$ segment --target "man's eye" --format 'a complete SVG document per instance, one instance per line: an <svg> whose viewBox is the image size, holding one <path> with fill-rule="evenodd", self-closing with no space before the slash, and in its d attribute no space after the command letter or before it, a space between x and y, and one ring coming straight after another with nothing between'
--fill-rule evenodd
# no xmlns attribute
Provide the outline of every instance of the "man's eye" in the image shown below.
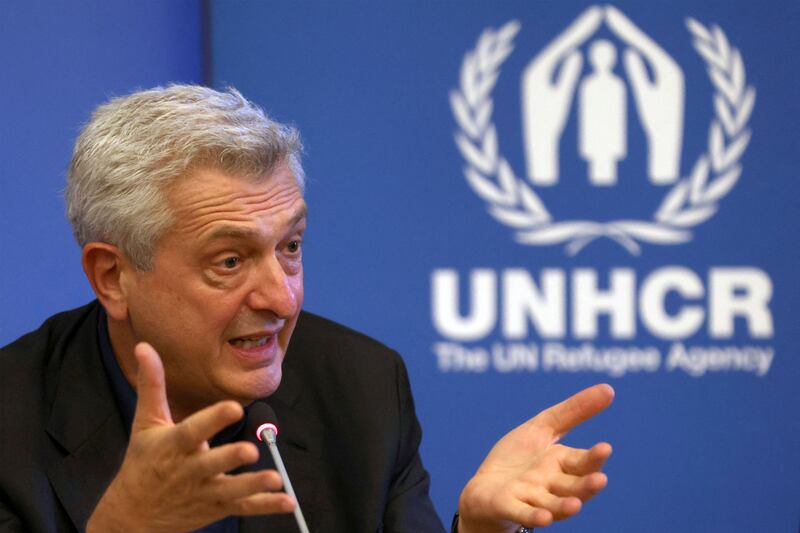
<svg viewBox="0 0 800 533"><path fill-rule="evenodd" d="M239 257L232 256L225 259L222 262L223 267L227 269L234 269L240 264L241 260Z"/></svg>
<svg viewBox="0 0 800 533"><path fill-rule="evenodd" d="M299 240L292 240L287 243L287 248L288 252L293 253L294 253L298 252L301 246L301 241Z"/></svg>

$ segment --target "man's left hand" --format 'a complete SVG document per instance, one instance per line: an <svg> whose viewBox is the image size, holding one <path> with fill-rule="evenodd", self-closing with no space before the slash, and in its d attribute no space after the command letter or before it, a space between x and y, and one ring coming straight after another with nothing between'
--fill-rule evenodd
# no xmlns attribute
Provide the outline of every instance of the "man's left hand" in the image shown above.
<svg viewBox="0 0 800 533"><path fill-rule="evenodd" d="M544 411L507 434L494 446L474 476L466 485L459 500L459 533L507 533L515 531L521 525L528 527L543 527L576 514L585 502L602 490L607 485L607 477L600 470L612 451L609 443L598 443L588 450L567 447L556 443L571 429L602 411L613 402L614 390L608 385L595 385Z"/></svg>

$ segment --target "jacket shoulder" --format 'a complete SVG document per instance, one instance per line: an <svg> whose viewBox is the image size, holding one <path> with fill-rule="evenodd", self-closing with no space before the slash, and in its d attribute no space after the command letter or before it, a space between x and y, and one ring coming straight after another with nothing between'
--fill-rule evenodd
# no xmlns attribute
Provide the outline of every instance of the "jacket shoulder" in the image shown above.
<svg viewBox="0 0 800 533"><path fill-rule="evenodd" d="M397 352L374 338L331 320L309 312L303 311L300 316L287 353L287 363L291 366L312 364L316 367L324 366L335 373L343 372L364 371L375 373L387 372L393 373L404 366L402 359Z"/></svg>
<svg viewBox="0 0 800 533"><path fill-rule="evenodd" d="M47 365L53 358L63 354L63 349L75 336L88 319L99 310L99 303L95 301L81 307L56 314L45 320L39 328L23 335L0 349L0 376L8 377L36 366Z"/></svg>
<svg viewBox="0 0 800 533"><path fill-rule="evenodd" d="M340 343L344 342L368 349L378 351L396 352L377 340L363 333L324 317L307 311L302 311L298 320L296 332L301 343L307 341Z"/></svg>
<svg viewBox="0 0 800 533"><path fill-rule="evenodd" d="M311 313L303 312L300 317L284 361L284 368L299 377L304 384L304 388L317 396L355 404L374 405L398 404L400 395L404 395L408 388L408 380L405 366L399 354L373 338L330 320Z"/></svg>
<svg viewBox="0 0 800 533"><path fill-rule="evenodd" d="M60 462L67 450L52 440L48 425L58 391L59 380L63 370L73 368L68 357L71 348L84 352L83 347L89 345L95 331L99 304L95 303L50 317L37 329L0 348L0 403L4 408L0 410L0 524L25 524L25 530L41 531L67 527L69 520L52 490L47 470ZM87 418L81 411L81 422Z"/></svg>
<svg viewBox="0 0 800 533"><path fill-rule="evenodd" d="M5 370L46 358L59 352L58 348L62 347L72 339L76 333L91 315L99 310L100 304L95 301L86 305L56 314L45 320L39 328L23 335L0 349L0 368Z"/></svg>

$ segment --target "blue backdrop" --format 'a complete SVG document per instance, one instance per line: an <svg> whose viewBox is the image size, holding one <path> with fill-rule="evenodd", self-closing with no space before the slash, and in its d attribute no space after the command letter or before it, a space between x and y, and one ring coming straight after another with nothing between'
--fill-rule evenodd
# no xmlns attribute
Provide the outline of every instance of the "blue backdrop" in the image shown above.
<svg viewBox="0 0 800 533"><path fill-rule="evenodd" d="M62 12L26 6L3 21L3 60L8 78L3 101L3 248L11 259L3 266L1 341L9 341L60 308L79 304L90 296L63 218L59 194L73 136L91 108L109 95L172 80L235 86L278 119L296 124L305 136L310 227L306 244L306 308L360 329L401 351L407 362L424 431L423 458L433 477L432 496L443 519L448 522L461 488L496 438L544 407L589 384L606 380L618 390L613 408L568 436L567 444L583 446L604 439L613 443L609 488L577 517L554 527L554 531L796 531L800 517L800 414L794 386L800 377L797 280L798 185L795 178L800 120L798 65L800 9L796 2L772 2L768 8L748 2L617 2L614 10L584 2L455 2L331 2L208 3L207 49L203 47L203 7L195 3L101 4ZM526 148L530 134L558 139L556 183L549 185L527 167L546 150ZM670 147L678 149L665 183L655 183L652 152ZM614 161L613 183L598 187L590 165L611 154ZM644 89L634 82L637 56L644 65ZM602 40L615 52L616 60L599 61ZM592 96L589 81L599 79L606 85ZM581 61L570 84L570 61Z"/></svg>
<svg viewBox="0 0 800 533"><path fill-rule="evenodd" d="M93 109L109 97L173 81L202 83L204 74L202 9L198 1L157 2L153 0L135 3L94 0L75 4L63 2L22 2L5 5L0 20L0 63L3 69L0 130L2 137L0 163L0 217L2 249L6 258L18 258L2 268L0 290L0 344L4 344L34 328L55 311L77 306L93 297L81 270L79 252L64 214L62 191L75 137Z"/></svg>

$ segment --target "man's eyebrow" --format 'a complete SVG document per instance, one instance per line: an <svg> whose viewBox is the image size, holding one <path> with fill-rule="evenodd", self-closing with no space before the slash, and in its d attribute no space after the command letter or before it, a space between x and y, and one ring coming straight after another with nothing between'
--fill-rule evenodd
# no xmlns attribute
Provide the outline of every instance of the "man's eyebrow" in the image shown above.
<svg viewBox="0 0 800 533"><path fill-rule="evenodd" d="M259 234L256 230L249 228L245 228L234 226L229 226L225 226L217 227L205 238L202 240L209 241L225 238L240 239L253 239L257 238Z"/></svg>
<svg viewBox="0 0 800 533"><path fill-rule="evenodd" d="M289 225L293 226L306 217L308 211L307 204L303 203L303 204L298 210L295 215L291 219Z"/></svg>
<svg viewBox="0 0 800 533"><path fill-rule="evenodd" d="M249 239L258 239L261 235L256 229L227 225L215 228L204 240L209 241L225 238L238 239L244 240ZM307 205L303 204L289 221L288 227L292 227L307 216Z"/></svg>

